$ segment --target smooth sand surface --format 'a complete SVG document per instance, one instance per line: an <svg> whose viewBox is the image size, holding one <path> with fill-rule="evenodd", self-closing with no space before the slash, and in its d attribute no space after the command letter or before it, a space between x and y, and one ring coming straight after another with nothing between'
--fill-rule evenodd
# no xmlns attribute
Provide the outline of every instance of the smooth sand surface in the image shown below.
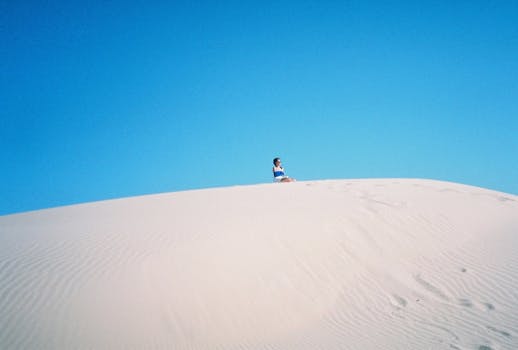
<svg viewBox="0 0 518 350"><path fill-rule="evenodd" d="M432 180L394 179L337 180L231 187L163 194L92 203L0 217L0 349L313 349L518 349L518 197L480 188Z"/></svg>

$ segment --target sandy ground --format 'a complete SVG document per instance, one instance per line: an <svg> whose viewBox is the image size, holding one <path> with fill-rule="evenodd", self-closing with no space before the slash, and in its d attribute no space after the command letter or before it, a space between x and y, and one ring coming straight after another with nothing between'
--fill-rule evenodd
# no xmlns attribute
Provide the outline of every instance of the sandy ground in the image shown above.
<svg viewBox="0 0 518 350"><path fill-rule="evenodd" d="M479 350L518 349L518 197L481 188L430 180L396 179L373 179L365 180L336 180L232 187L154 195L85 204L0 217L0 349L292 349L474 349Z"/></svg>

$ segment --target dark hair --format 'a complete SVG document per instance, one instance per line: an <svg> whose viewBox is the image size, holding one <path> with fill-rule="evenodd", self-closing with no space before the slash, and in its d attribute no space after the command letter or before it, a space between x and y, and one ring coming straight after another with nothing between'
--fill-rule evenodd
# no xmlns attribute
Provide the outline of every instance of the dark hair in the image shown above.
<svg viewBox="0 0 518 350"><path fill-rule="evenodd" d="M275 165L278 160L279 162L280 158L277 157L273 159L273 164Z"/></svg>

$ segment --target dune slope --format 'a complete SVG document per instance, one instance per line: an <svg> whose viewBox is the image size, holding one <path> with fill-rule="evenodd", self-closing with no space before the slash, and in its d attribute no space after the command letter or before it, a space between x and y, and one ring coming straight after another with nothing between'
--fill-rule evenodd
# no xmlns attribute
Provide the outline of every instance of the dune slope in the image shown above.
<svg viewBox="0 0 518 350"><path fill-rule="evenodd" d="M432 180L392 179L336 180L221 188L138 197L85 204L0 217L0 349L14 349L306 349L518 349L518 197L480 188Z"/></svg>

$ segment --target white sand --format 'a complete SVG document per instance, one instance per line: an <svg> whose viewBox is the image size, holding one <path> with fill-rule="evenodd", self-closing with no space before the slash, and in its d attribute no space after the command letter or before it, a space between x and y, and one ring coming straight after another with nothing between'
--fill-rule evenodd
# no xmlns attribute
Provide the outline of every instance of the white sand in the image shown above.
<svg viewBox="0 0 518 350"><path fill-rule="evenodd" d="M147 196L79 205L0 217L0 349L312 349L518 349L518 197L479 188L429 180L372 179L323 181L222 188Z"/></svg>

